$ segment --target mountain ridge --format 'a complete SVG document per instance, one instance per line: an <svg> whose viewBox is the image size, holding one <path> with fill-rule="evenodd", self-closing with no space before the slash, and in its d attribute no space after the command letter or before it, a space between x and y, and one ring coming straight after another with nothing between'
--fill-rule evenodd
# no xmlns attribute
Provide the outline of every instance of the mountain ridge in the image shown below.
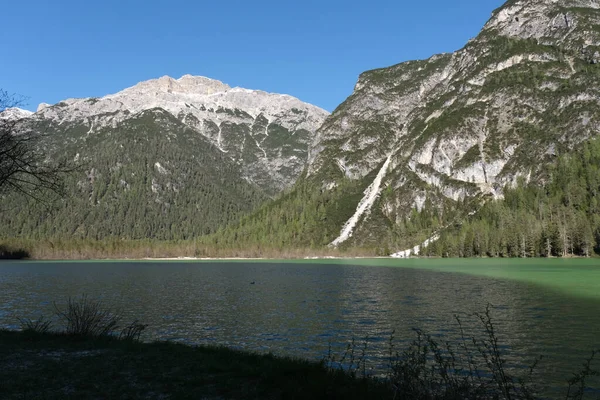
<svg viewBox="0 0 600 400"><path fill-rule="evenodd" d="M313 113L328 116L328 112L316 106L303 102L292 96L285 94L270 93L263 91L232 87L220 81L205 77L186 74L177 79L165 76L140 82L132 86L115 93L96 98L92 97L82 98L69 98L61 101L54 105L41 104L38 108L36 113L42 113L48 116L50 109L70 106L68 117L74 119L104 112L128 111L132 113L157 107L162 107L176 116L191 104L200 103L207 108L212 107L216 109L220 106L227 108L232 105L232 100L245 100L246 104L235 104L237 108L242 108L254 118L261 114L270 119L276 119L279 113L287 110L289 103L304 110L309 110Z"/></svg>

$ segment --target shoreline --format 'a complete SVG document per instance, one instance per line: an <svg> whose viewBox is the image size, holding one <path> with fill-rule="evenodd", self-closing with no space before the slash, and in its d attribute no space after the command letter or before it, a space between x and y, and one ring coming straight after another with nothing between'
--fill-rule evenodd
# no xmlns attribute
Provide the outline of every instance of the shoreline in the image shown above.
<svg viewBox="0 0 600 400"><path fill-rule="evenodd" d="M222 260L227 261L231 260L235 261L238 260L242 261L247 260L276 260L274 261L283 260L335 260L358 259L394 259L394 257L375 256L371 257L366 256L362 257L358 256L346 256L348 257L340 256L308 256L301 258L281 258L259 257L178 257L154 258L132 259L133 260L160 261L220 261Z"/></svg>
<svg viewBox="0 0 600 400"><path fill-rule="evenodd" d="M53 257L44 258L30 257L17 258L5 257L0 257L0 261L51 262L67 262L86 261L90 262L131 261L236 261L308 261L331 260L381 260L398 261L441 260L505 260L503 261L525 260L600 260L600 256L593 256L589 257L568 255L567 257L529 257L525 258L517 257L444 257L422 256L401 257L387 256L315 256L293 257L191 257L187 256L175 257L73 257L69 258Z"/></svg>
<svg viewBox="0 0 600 400"><path fill-rule="evenodd" d="M217 246L208 246L195 242L128 241L42 240L3 238L0 242L0 259L43 261L58 260L98 260L115 261L119 260L156 261L235 261L300 260L361 260L365 259L398 260L444 259L444 257L423 255L413 251L390 254L391 250L357 247L337 249L304 247L288 248L253 246L242 248L221 248ZM587 257L570 255L566 257L555 257L560 259L599 258L594 255ZM471 257L459 259L493 259L498 257ZM544 257L527 257L531 259L551 259Z"/></svg>

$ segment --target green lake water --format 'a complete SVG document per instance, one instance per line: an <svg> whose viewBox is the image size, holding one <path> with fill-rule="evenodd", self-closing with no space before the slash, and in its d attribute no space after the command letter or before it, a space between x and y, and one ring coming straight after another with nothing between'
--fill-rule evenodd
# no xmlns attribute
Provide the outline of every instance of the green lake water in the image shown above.
<svg viewBox="0 0 600 400"><path fill-rule="evenodd" d="M498 279L506 279L536 284L559 291L566 295L594 299L600 299L600 259L410 259L404 260L382 259L358 259L350 262L354 265L398 267L399 268L412 268L435 271L467 274ZM334 263L339 263L339 260L325 260Z"/></svg>
<svg viewBox="0 0 600 400"><path fill-rule="evenodd" d="M413 328L420 328L442 340L458 340L461 334L453 316L460 315L467 333L479 335L481 330L470 313L484 311L487 304L493 304L492 315L510 368L518 369L530 364L539 355L545 355L539 370L546 385L557 387L574 372L593 349L600 349L600 259L549 260L455 259L407 260L375 259L329 260L286 261L196 261L174 262L157 261L51 262L0 262L0 327L18 329L17 316L34 318L40 315L51 315L54 301L61 305L69 297L85 293L121 311L128 320L138 319L150 325L143 340L174 340L190 344L219 344L256 351L295 356L318 360L326 354L329 346L339 354L354 337L359 343L367 337L369 364L376 370L383 368L387 359L390 335L393 331L399 349L414 338Z"/></svg>

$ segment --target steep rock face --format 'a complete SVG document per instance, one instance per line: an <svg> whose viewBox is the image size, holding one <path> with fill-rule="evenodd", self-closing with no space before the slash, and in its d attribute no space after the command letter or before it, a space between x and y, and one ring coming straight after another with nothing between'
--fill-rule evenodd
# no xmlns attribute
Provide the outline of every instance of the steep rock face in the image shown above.
<svg viewBox="0 0 600 400"><path fill-rule="evenodd" d="M600 40L600 1L522 0L509 2L494 12L480 34L456 53L437 55L427 60L406 62L395 66L366 72L361 75L352 95L334 111L319 130L309 152L308 179L327 190L332 190L347 180L358 182L369 174L377 175L354 210L347 210L347 221L331 243L338 245L347 241L354 244L377 243L385 236L393 247L399 245L390 232L411 218L412 210L421 211L426 205L443 213L469 200L501 197L504 185L515 184L518 178L542 180L540 167L559 153L598 133L600 126L600 68L596 65Z"/></svg>
<svg viewBox="0 0 600 400"><path fill-rule="evenodd" d="M41 104L30 119L51 121L55 129L71 129L77 125L86 130L86 135L91 135L103 128L117 128L119 123L133 117L146 110L160 108L170 113L187 126L195 130L241 167L244 178L257 185L271 196L293 184L303 169L307 156L308 145L314 132L328 115L326 111L289 96L231 87L219 81L203 77L186 75L178 79L164 77L139 83L118 93L99 98L68 99L53 105Z"/></svg>

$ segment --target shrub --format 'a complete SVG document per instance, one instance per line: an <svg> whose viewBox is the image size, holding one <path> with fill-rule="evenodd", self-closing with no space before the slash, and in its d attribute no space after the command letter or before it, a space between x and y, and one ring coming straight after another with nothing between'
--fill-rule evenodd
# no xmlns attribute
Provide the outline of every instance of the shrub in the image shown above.
<svg viewBox="0 0 600 400"><path fill-rule="evenodd" d="M105 308L101 302L89 299L85 294L78 299L69 298L65 309L61 309L54 303L55 312L59 319L63 321L65 326L65 332L67 335L80 336L112 336L118 328L118 324L121 318L118 314L109 309Z"/></svg>
<svg viewBox="0 0 600 400"><path fill-rule="evenodd" d="M447 400L480 399L527 400L540 399L538 387L533 383L534 372L542 357L537 358L529 368L516 375L508 369L491 316L491 307L489 304L484 313L476 313L472 315L480 322L483 334L467 337L464 332L460 318L455 316L462 337L455 343L438 341L419 329L415 329L416 338L402 351L396 350L393 332L389 342L389 360L385 382L389 383L395 399L443 399ZM331 347L323 362L330 372L342 372L354 377L381 380L366 373L365 358L367 339L362 346L357 344L353 338L340 359L331 354ZM592 364L599 351L594 351L584 363L582 369L567 381L568 386L565 395L566 400L574 399L581 400L588 391L587 382L590 377L600 376L600 372L593 368Z"/></svg>
<svg viewBox="0 0 600 400"><path fill-rule="evenodd" d="M20 248L13 248L4 245L0 245L0 259L16 259L18 260L30 258L30 254L27 250Z"/></svg>
<svg viewBox="0 0 600 400"><path fill-rule="evenodd" d="M52 324L52 321L45 318L45 317L41 316L40 318L34 320L25 318L17 318L20 323L22 332L24 332L44 334L49 332Z"/></svg>
<svg viewBox="0 0 600 400"><path fill-rule="evenodd" d="M147 328L148 324L141 324L137 319L135 321L128 325L124 327L121 331L119 335L119 339L123 340L132 341L138 341L142 332Z"/></svg>

